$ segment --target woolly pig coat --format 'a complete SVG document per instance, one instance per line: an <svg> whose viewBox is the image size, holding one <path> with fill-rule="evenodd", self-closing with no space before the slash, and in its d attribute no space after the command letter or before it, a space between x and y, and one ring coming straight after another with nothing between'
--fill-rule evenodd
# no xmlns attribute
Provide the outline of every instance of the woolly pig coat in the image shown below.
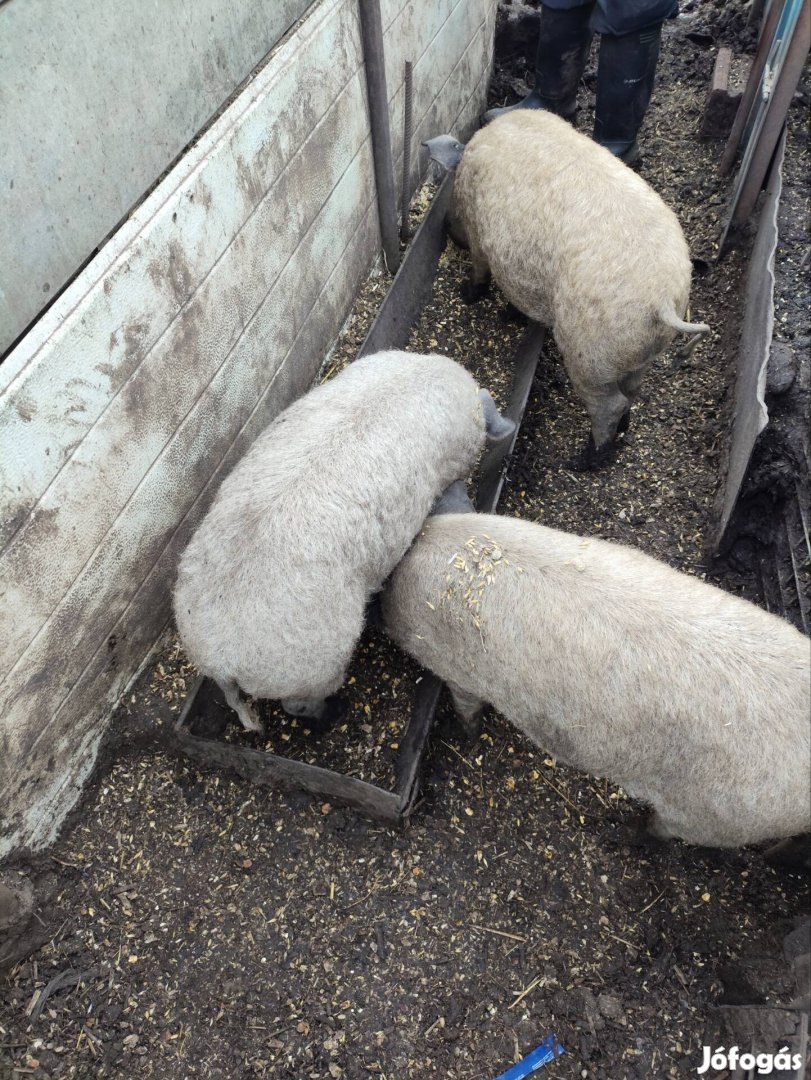
<svg viewBox="0 0 811 1080"><path fill-rule="evenodd" d="M491 704L535 743L578 768L608 778L655 809L654 832L707 846L736 846L811 830L810 642L784 620L627 547L568 534L520 520L488 515L451 514L430 518L389 583L382 602L386 629L399 645L450 685L461 713L469 717L483 701Z"/></svg>
<svg viewBox="0 0 811 1080"><path fill-rule="evenodd" d="M224 686L235 683L254 698L323 699L339 687L364 623L365 604L404 554L438 494L454 479L469 474L485 441L485 420L476 382L460 365L445 357L387 352L357 360L332 380L317 387L278 416L224 482L212 506L181 557L173 604L184 647L201 670Z"/></svg>
<svg viewBox="0 0 811 1080"><path fill-rule="evenodd" d="M455 176L451 231L470 246L474 280L485 280L488 270L507 299L529 317L551 327L567 371L590 416L596 446L609 442L636 391L644 371L679 331L704 332L707 326L682 322L688 302L692 267L687 244L676 216L646 182L613 155L560 118L543 110L519 110L501 116L477 132L466 146Z"/></svg>

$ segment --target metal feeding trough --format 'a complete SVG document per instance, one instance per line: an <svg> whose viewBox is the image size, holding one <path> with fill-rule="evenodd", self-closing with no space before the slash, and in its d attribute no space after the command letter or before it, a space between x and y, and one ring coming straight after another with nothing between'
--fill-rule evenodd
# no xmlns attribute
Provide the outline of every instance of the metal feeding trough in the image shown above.
<svg viewBox="0 0 811 1080"><path fill-rule="evenodd" d="M368 816L393 824L407 819L417 799L420 765L432 725L443 684L425 671L415 686L409 724L402 740L395 765L396 786L392 790L312 764L225 742L221 737L234 714L225 703L218 686L204 677L193 684L174 731L175 744L183 753L204 766L229 769L260 784L297 789L347 805ZM418 230L358 355L365 355L385 349L403 348L430 295L440 255L446 240L444 224L453 182L449 176L442 184ZM510 401L504 413L517 424L513 438L488 449L482 460L476 505L479 512L495 511L546 333L540 325L531 322L515 353Z"/></svg>

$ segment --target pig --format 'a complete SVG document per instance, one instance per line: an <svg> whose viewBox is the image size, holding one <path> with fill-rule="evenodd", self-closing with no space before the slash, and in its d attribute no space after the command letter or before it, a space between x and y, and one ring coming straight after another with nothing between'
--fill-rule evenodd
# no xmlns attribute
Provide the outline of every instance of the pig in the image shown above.
<svg viewBox="0 0 811 1080"><path fill-rule="evenodd" d="M647 827L652 835L705 846L734 847L811 831L811 706L808 639L781 618L628 547L569 534L519 519L470 513L443 513L441 502L392 576L382 596L382 616L387 633L403 649L448 684L460 719L470 728L487 702L537 745L564 762L613 782L654 809Z"/></svg>
<svg viewBox="0 0 811 1080"><path fill-rule="evenodd" d="M519 110L501 116L475 134L467 146L447 134L425 142L434 161L455 173L450 219L451 237L471 251L471 280L462 293L471 302L486 292L490 275L511 304L530 318L551 327L572 385L590 416L591 430L584 450L569 463L576 469L598 468L611 458L616 436L628 429L630 409L646 370L678 333L693 335L688 351L709 329L708 324L685 322L693 264L677 217L647 183L620 160L559 117L543 110Z"/></svg>
<svg viewBox="0 0 811 1080"><path fill-rule="evenodd" d="M173 601L178 633L191 660L218 684L246 730L262 730L256 712L239 694L280 700L288 713L330 723L341 704L335 697L363 627L365 604L402 557L437 496L452 481L471 472L486 438L508 438L515 425L500 416L490 395L456 362L444 356L388 351L357 360L330 381L318 386L285 410L265 430L222 485L212 505L180 558Z"/></svg>

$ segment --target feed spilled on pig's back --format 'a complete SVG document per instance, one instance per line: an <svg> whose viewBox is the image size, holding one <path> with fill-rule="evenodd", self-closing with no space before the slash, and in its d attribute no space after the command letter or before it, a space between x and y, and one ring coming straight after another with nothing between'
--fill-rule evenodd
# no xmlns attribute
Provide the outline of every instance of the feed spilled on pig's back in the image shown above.
<svg viewBox="0 0 811 1080"><path fill-rule="evenodd" d="M811 643L785 620L630 548L507 517L454 513L430 517L387 585L382 604L386 629L398 645L449 684L459 714L469 730L487 702L538 745L575 767L609 779L654 808L653 833L707 846L736 846L811 831Z"/></svg>

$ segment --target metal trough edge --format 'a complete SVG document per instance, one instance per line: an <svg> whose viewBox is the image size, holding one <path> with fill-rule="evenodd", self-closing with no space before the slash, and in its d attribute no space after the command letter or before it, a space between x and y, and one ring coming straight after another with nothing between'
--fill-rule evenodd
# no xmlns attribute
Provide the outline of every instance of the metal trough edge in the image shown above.
<svg viewBox="0 0 811 1080"><path fill-rule="evenodd" d="M505 415L516 423L515 431L506 444L496 444L487 450L482 459L477 495L477 511L481 513L494 513L496 509L506 477L507 468L517 440L521 422L523 418L541 351L547 335L546 327L531 321L516 349L513 361L513 379L509 403L504 411Z"/></svg>
<svg viewBox="0 0 811 1080"><path fill-rule="evenodd" d="M431 295L436 268L445 244L445 219L450 203L453 187L453 178L450 173L444 179L419 227L358 353L359 358L382 350L403 348L407 342L413 326Z"/></svg>
<svg viewBox="0 0 811 1080"><path fill-rule="evenodd" d="M200 702L200 690L206 684L207 707L222 705L225 714L230 712L216 685L201 675L192 687L174 728L173 737L178 748L187 756L206 766L216 765L230 769L255 782L268 785L303 790L314 795L329 797L352 806L372 817L395 823L399 820L401 799L399 795L364 781L318 766L259 750L193 734L190 728L195 708Z"/></svg>
<svg viewBox="0 0 811 1080"><path fill-rule="evenodd" d="M734 411L729 450L729 455L718 522L711 539L712 551L718 551L736 504L756 441L768 422L768 412L765 400L765 384L774 324L774 262L779 237L777 223L782 187L782 168L786 142L785 131L780 140L770 174L744 288L744 308L734 386Z"/></svg>

